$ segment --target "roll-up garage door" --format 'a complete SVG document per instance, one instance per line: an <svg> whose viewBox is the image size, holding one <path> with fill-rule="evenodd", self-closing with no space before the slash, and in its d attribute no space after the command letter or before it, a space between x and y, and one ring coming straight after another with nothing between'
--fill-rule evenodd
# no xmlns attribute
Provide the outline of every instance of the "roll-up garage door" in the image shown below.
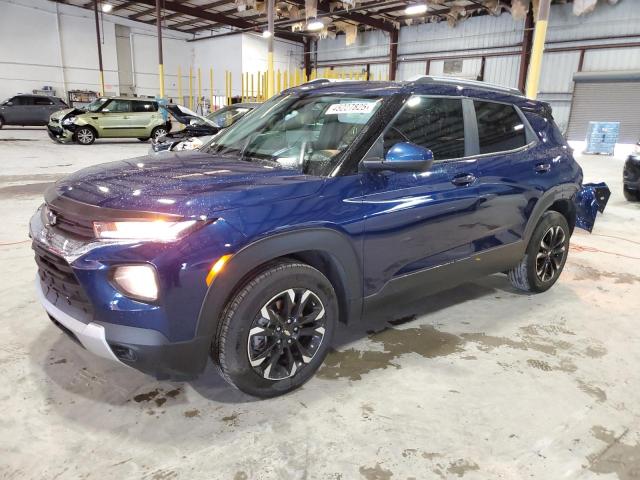
<svg viewBox="0 0 640 480"><path fill-rule="evenodd" d="M604 72L581 72L574 75L575 83L567 135L569 140L585 140L590 121L615 122L620 122L620 130L619 143L636 143L640 138L640 71L614 73Z"/></svg>

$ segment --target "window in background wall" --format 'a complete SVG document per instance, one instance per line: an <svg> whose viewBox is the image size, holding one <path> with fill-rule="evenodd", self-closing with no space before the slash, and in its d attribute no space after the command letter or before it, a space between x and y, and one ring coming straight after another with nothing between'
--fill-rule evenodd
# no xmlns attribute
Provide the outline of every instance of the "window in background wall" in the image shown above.
<svg viewBox="0 0 640 480"><path fill-rule="evenodd" d="M462 73L463 67L463 59L454 59L452 60L444 60L443 65L443 73L447 75L453 75Z"/></svg>

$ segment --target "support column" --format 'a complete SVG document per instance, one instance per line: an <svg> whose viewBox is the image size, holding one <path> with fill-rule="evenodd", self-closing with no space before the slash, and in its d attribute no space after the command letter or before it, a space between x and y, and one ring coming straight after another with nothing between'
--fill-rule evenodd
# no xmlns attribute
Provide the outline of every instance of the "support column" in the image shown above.
<svg viewBox="0 0 640 480"><path fill-rule="evenodd" d="M99 78L100 90L99 94L104 97L105 93L104 73L102 55L100 30L98 8L98 0L94 0L94 9L95 23L97 39L98 56L99 64Z"/></svg>
<svg viewBox="0 0 640 480"><path fill-rule="evenodd" d="M307 38L304 42L304 78L302 79L302 83L307 82L310 78L312 69L311 66L311 44L312 40Z"/></svg>
<svg viewBox="0 0 640 480"><path fill-rule="evenodd" d="M527 78L526 93L529 98L534 99L537 97L542 63L543 54L548 22L550 6L550 0L540 0L538 13L535 25L533 44L530 63Z"/></svg>
<svg viewBox="0 0 640 480"><path fill-rule="evenodd" d="M398 29L395 29L390 32L389 60L389 80L393 81L396 80L397 62L398 49L399 31Z"/></svg>
<svg viewBox="0 0 640 480"><path fill-rule="evenodd" d="M533 36L534 23L533 10L533 5L530 6L526 16L523 37L519 71L518 88L521 92L525 91L527 73L529 66Z"/></svg>
<svg viewBox="0 0 640 480"><path fill-rule="evenodd" d="M275 93L275 82L274 59L274 55L273 51L274 47L274 20L275 0L267 0L268 32L269 30L268 43L268 55L267 95L270 99Z"/></svg>
<svg viewBox="0 0 640 480"><path fill-rule="evenodd" d="M161 0L156 0L156 19L157 27L158 49L159 80L159 97L164 99L165 95L164 68L163 63L162 35L161 26Z"/></svg>

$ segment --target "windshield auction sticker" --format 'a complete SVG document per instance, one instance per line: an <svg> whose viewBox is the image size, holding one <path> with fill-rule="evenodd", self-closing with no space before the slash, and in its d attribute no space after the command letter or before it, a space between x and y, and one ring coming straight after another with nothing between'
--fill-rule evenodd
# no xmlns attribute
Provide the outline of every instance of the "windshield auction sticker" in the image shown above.
<svg viewBox="0 0 640 480"><path fill-rule="evenodd" d="M350 102L346 103L341 103L333 104L326 110L325 115L352 114L368 114L372 113L376 105L376 102Z"/></svg>

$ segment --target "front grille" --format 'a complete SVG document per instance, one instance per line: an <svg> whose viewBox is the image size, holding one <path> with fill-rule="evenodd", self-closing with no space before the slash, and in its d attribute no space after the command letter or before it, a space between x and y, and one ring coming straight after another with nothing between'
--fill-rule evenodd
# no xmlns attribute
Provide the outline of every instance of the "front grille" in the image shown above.
<svg viewBox="0 0 640 480"><path fill-rule="evenodd" d="M38 273L46 296L52 292L56 295L57 299L55 303L61 309L63 302L90 315L93 311L92 305L84 292L70 266L63 258L48 251L38 244L34 242L32 247L35 252L35 260L38 266Z"/></svg>
<svg viewBox="0 0 640 480"><path fill-rule="evenodd" d="M73 215L68 212L63 212L50 205L47 205L47 209L53 214L55 221L52 226L61 231L71 234L76 237L86 238L84 239L94 238L93 224L91 220L75 215ZM46 218L44 219L51 224L50 219Z"/></svg>

